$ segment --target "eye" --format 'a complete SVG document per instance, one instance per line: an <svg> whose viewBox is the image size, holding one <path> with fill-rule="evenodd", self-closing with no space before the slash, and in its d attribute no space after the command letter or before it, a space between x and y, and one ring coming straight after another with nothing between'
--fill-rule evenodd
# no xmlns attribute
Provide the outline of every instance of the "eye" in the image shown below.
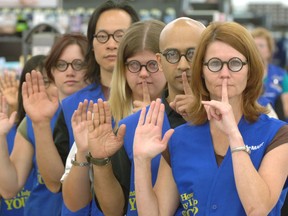
<svg viewBox="0 0 288 216"><path fill-rule="evenodd" d="M221 66L221 62L219 60L215 59L210 61L209 62L210 67L217 67Z"/></svg>
<svg viewBox="0 0 288 216"><path fill-rule="evenodd" d="M119 30L114 33L114 37L118 40L122 39L123 35L124 37L124 32L121 30Z"/></svg>
<svg viewBox="0 0 288 216"><path fill-rule="evenodd" d="M58 61L56 65L56 67L63 68L67 67L66 66L66 62L60 61Z"/></svg>
<svg viewBox="0 0 288 216"><path fill-rule="evenodd" d="M186 56L188 60L189 59L191 61L193 57L195 50L196 49L189 49L187 52Z"/></svg>
<svg viewBox="0 0 288 216"><path fill-rule="evenodd" d="M174 58L176 56L177 58L178 54L175 50L171 50L166 53L167 57L172 58Z"/></svg>
<svg viewBox="0 0 288 216"><path fill-rule="evenodd" d="M234 67L238 67L242 65L242 62L238 59L234 59L230 60L230 66Z"/></svg>
<svg viewBox="0 0 288 216"><path fill-rule="evenodd" d="M158 71L158 66L157 61L152 60L148 62L147 65L147 66L151 72L155 72Z"/></svg>
<svg viewBox="0 0 288 216"><path fill-rule="evenodd" d="M138 69L139 67L139 63L136 61L132 61L129 63L129 67L134 69Z"/></svg>

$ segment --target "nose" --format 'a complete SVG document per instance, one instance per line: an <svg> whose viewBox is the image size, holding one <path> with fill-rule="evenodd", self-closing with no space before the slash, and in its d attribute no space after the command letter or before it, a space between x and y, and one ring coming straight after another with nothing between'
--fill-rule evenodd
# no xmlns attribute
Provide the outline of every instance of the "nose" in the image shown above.
<svg viewBox="0 0 288 216"><path fill-rule="evenodd" d="M106 43L107 45L107 49L113 49L111 50L116 49L118 48L118 44L120 43L118 43L114 40L113 35L112 37L111 35Z"/></svg>
<svg viewBox="0 0 288 216"><path fill-rule="evenodd" d="M144 65L142 65L140 70L139 75L141 78L146 78L150 75L148 71L146 69Z"/></svg>
<svg viewBox="0 0 288 216"><path fill-rule="evenodd" d="M191 63L188 61L187 60L185 56L183 54L180 58L179 63L178 61L177 69L182 71L186 71L190 69L191 68L190 65Z"/></svg>
<svg viewBox="0 0 288 216"><path fill-rule="evenodd" d="M76 71L73 69L72 64L69 64L65 72L66 72L66 75L71 75L69 76L74 75L75 75Z"/></svg>
<svg viewBox="0 0 288 216"><path fill-rule="evenodd" d="M227 63L224 63L222 69L218 72L220 72L220 76L223 77L229 77L230 75L230 71L227 65Z"/></svg>

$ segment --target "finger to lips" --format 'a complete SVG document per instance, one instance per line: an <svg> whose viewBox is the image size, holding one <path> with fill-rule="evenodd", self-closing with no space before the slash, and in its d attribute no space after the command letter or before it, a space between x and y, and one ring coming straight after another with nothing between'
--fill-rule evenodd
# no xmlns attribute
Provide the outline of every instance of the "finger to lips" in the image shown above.
<svg viewBox="0 0 288 216"><path fill-rule="evenodd" d="M186 72L183 72L182 74L182 78L184 93L187 95L191 95L192 93L192 91L188 81Z"/></svg>
<svg viewBox="0 0 288 216"><path fill-rule="evenodd" d="M143 97L143 101L146 102L150 103L150 96L147 82L145 81L142 82Z"/></svg>
<svg viewBox="0 0 288 216"><path fill-rule="evenodd" d="M227 102L228 103L229 102L228 95L227 82L229 81L227 79L223 79L222 84L222 102Z"/></svg>

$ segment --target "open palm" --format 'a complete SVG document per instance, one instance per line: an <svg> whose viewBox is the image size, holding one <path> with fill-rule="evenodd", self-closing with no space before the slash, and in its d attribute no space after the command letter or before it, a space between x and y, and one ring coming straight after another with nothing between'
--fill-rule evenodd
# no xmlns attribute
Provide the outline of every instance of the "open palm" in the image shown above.
<svg viewBox="0 0 288 216"><path fill-rule="evenodd" d="M32 71L31 74L27 73L26 76L26 80L22 86L23 104L27 115L31 118L33 122L37 122L43 120L50 120L54 115L58 108L59 104L58 100L57 89L55 88L52 95L48 95L45 89L43 78L40 72Z"/></svg>
<svg viewBox="0 0 288 216"><path fill-rule="evenodd" d="M97 103L94 104L93 109L93 119L92 117L92 113L88 111L87 120L88 118L88 139L89 149L93 157L100 158L104 158L112 156L116 151L118 151L123 144L123 138L125 134L125 127L124 125L119 128L117 135L114 132L112 126L112 119L109 104L101 99L98 99Z"/></svg>

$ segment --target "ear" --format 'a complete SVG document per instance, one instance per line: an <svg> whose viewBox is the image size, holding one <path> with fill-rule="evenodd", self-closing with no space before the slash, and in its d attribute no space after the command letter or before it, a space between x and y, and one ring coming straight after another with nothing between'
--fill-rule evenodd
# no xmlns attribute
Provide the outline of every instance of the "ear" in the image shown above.
<svg viewBox="0 0 288 216"><path fill-rule="evenodd" d="M156 57L159 69L159 70L163 71L162 64L162 60L161 62L162 58L161 60L161 54L160 53L156 53Z"/></svg>

